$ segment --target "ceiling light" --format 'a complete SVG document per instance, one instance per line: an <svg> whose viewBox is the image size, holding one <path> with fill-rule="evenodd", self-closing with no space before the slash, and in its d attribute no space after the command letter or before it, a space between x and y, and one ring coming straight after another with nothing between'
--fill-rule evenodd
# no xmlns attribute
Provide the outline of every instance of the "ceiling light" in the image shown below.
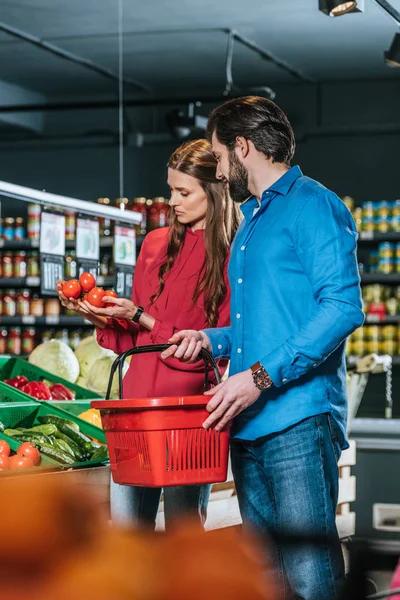
<svg viewBox="0 0 400 600"><path fill-rule="evenodd" d="M384 53L384 59L386 63L390 66L395 67L400 67L400 33L396 33L394 37L391 45L389 50Z"/></svg>
<svg viewBox="0 0 400 600"><path fill-rule="evenodd" d="M334 17L340 16L352 12L364 12L364 4L365 0L353 0L349 1L339 0L319 0L319 10L325 14L329 16Z"/></svg>

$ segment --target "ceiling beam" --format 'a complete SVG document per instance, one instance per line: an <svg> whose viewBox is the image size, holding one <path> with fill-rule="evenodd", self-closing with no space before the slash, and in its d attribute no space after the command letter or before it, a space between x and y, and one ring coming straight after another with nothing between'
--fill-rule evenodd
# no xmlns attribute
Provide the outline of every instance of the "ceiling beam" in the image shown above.
<svg viewBox="0 0 400 600"><path fill-rule="evenodd" d="M111 70L97 64L90 60L67 51L55 45L0 21L0 30L12 36L22 40L63 59L83 67L116 82L120 81L118 75ZM135 87L139 90L148 94L151 92L150 88L144 84L135 80L128 78L123 78L123 84Z"/></svg>

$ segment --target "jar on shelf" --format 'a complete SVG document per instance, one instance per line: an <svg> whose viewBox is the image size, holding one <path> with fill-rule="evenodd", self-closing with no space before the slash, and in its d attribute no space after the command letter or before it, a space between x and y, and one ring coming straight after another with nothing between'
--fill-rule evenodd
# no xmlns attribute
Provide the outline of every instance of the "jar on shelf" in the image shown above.
<svg viewBox="0 0 400 600"><path fill-rule="evenodd" d="M76 232L76 216L74 212L65 212L65 239L69 241L74 240L75 240Z"/></svg>
<svg viewBox="0 0 400 600"><path fill-rule="evenodd" d="M54 330L46 330L42 332L41 339L41 343L43 343L51 340L54 336Z"/></svg>
<svg viewBox="0 0 400 600"><path fill-rule="evenodd" d="M16 295L15 291L11 289L7 289L4 294L3 303L3 315L8 317L12 317L16 316Z"/></svg>
<svg viewBox="0 0 400 600"><path fill-rule="evenodd" d="M0 355L3 355L7 353L7 333L8 335L7 329L2 328L1 330L0 328Z"/></svg>
<svg viewBox="0 0 400 600"><path fill-rule="evenodd" d="M53 338L61 341L68 345L69 344L68 331L67 329L57 330Z"/></svg>
<svg viewBox="0 0 400 600"><path fill-rule="evenodd" d="M112 223L110 219L106 218L99 218L100 237L108 237L112 235ZM110 206L111 202L109 198L98 198L96 202L104 206Z"/></svg>
<svg viewBox="0 0 400 600"><path fill-rule="evenodd" d="M15 228L14 239L19 240L23 240L26 238L26 234L25 225L23 217L17 217L15 220Z"/></svg>
<svg viewBox="0 0 400 600"><path fill-rule="evenodd" d="M27 260L25 251L21 251L14 254L13 261L13 276L17 278L25 278L27 275Z"/></svg>
<svg viewBox="0 0 400 600"><path fill-rule="evenodd" d="M21 316L28 316L31 314L30 309L30 289L23 289L18 292L16 296L16 315Z"/></svg>
<svg viewBox="0 0 400 600"><path fill-rule="evenodd" d="M104 277L105 277L109 276L110 272L111 255L105 253L101 259L100 266L100 275Z"/></svg>
<svg viewBox="0 0 400 600"><path fill-rule="evenodd" d="M7 353L18 356L21 354L21 328L17 327L9 329L7 339Z"/></svg>
<svg viewBox="0 0 400 600"><path fill-rule="evenodd" d="M30 277L38 277L41 275L40 274L39 251L34 251L30 252L27 256L27 276Z"/></svg>
<svg viewBox="0 0 400 600"><path fill-rule="evenodd" d="M65 276L67 279L72 278L76 278L77 276L77 266L76 255L75 251L67 251L65 257Z"/></svg>
<svg viewBox="0 0 400 600"><path fill-rule="evenodd" d="M69 344L74 351L75 351L82 339L81 336L81 331L79 330L72 330L69 336Z"/></svg>
<svg viewBox="0 0 400 600"><path fill-rule="evenodd" d="M1 275L5 278L12 278L13 276L13 255L11 252L7 252L3 254L3 275Z"/></svg>
<svg viewBox="0 0 400 600"><path fill-rule="evenodd" d="M61 307L60 302L58 298L50 298L45 301L45 316L48 317L58 317L60 314L60 309Z"/></svg>
<svg viewBox="0 0 400 600"><path fill-rule="evenodd" d="M7 241L11 241L11 240L15 239L15 219L12 217L7 217L4 219L3 234L3 239Z"/></svg>
<svg viewBox="0 0 400 600"><path fill-rule="evenodd" d="M33 203L28 203L27 214L28 215L27 222L27 231L28 239L36 241L40 239L40 222L41 208L39 204Z"/></svg>
<svg viewBox="0 0 400 600"><path fill-rule="evenodd" d="M168 218L169 209L163 197L156 197L151 200L147 201L148 210L147 215L147 228L149 232L160 227L166 226Z"/></svg>
<svg viewBox="0 0 400 600"><path fill-rule="evenodd" d="M36 343L36 330L33 328L29 328L24 330L23 329L21 344L22 350L22 354L27 355L31 354L35 347Z"/></svg>
<svg viewBox="0 0 400 600"><path fill-rule="evenodd" d="M141 222L135 225L136 234L139 236L143 236L146 235L147 227L147 211L146 204L147 200L143 197L138 197L133 199L133 203L131 209L133 211L138 213L141 217Z"/></svg>
<svg viewBox="0 0 400 600"><path fill-rule="evenodd" d="M31 315L34 317L42 317L44 313L44 300L37 294L33 294L31 300Z"/></svg>

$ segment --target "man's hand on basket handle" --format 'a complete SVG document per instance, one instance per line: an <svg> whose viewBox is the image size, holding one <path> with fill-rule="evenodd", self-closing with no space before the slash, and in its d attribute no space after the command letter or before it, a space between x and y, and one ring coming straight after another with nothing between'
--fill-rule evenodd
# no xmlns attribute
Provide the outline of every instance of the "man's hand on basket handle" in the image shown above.
<svg viewBox="0 0 400 600"><path fill-rule="evenodd" d="M202 348L204 348L211 352L211 343L207 335L203 331L187 330L182 330L173 335L168 341L172 346L160 354L163 360L171 357L176 358L181 361L190 364L197 362L199 353Z"/></svg>

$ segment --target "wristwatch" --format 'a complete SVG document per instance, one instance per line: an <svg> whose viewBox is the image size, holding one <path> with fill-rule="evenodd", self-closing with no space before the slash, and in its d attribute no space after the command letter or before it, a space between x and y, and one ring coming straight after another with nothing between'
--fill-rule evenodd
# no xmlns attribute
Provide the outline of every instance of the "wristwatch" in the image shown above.
<svg viewBox="0 0 400 600"><path fill-rule="evenodd" d="M135 314L132 319L133 322L137 324L139 323L139 320L141 316L144 311L144 308L140 306L138 306Z"/></svg>
<svg viewBox="0 0 400 600"><path fill-rule="evenodd" d="M253 381L255 385L259 390L264 391L268 389L274 385L270 377L260 362L257 362L250 367L252 372Z"/></svg>

